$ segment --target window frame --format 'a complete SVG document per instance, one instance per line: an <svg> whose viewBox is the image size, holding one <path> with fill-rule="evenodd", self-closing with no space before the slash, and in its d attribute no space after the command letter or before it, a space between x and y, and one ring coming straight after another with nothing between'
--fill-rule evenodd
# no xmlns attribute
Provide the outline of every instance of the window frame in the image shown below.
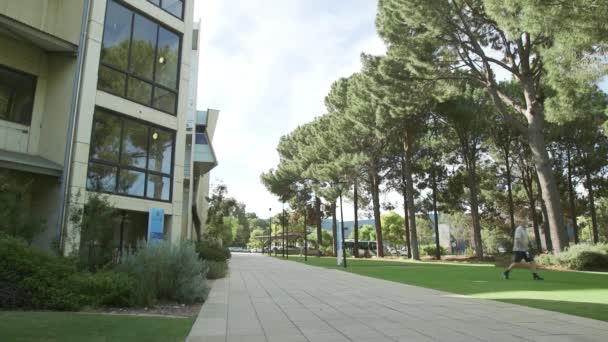
<svg viewBox="0 0 608 342"><path fill-rule="evenodd" d="M113 95L173 116L178 116L180 88L181 62L183 47L183 42L184 34L162 23L154 17L142 12L126 3L121 0L109 0L106 2L105 17L107 17L109 4L112 1L132 12L131 16L129 40L129 45L126 70L122 70L121 68L108 63L103 62L100 55L98 71L97 89ZM128 69L131 67L132 46L135 23L135 15L139 15L151 21L157 25L156 32L156 43L154 53L154 61L152 79L147 79L136 74ZM176 82L176 89L172 89L162 84L155 81L157 65L160 27L178 36L179 40ZM101 71L101 66L121 74L125 77L125 84L121 94L108 90L99 87L99 74ZM128 97L129 83L129 78L134 78L139 81L152 85L150 103L144 103L135 99ZM175 99L174 112L170 112L160 108L154 107L154 95L157 87L175 95ZM102 49L105 36L105 19L104 22L101 41Z"/></svg>
<svg viewBox="0 0 608 342"><path fill-rule="evenodd" d="M182 7L181 16L177 16L164 8L163 7L162 5L165 0L157 0L159 1L159 5L157 5L151 0L146 0L150 3L156 7L160 8L160 9L174 17L180 19L178 20L184 21L185 10L186 2L188 0L177 0L180 1L182 3Z"/></svg>
<svg viewBox="0 0 608 342"><path fill-rule="evenodd" d="M101 110L104 114L112 116L117 120L120 120L120 132L119 149L117 162L108 161L92 157L93 145L92 140L89 147L89 153L87 165L87 170L86 181L88 184L89 174L89 168L91 164L101 165L116 168L114 191L96 190L89 189L85 183L85 188L87 191L119 196L155 201L167 203L172 203L174 186L175 166L175 157L177 132L169 128L158 125L114 111L104 107L96 106L95 111ZM125 122L128 120L144 125L147 129L146 159L144 168L136 167L121 163L123 148L123 144L125 129ZM153 127L172 134L171 166L169 174L148 169L149 165L149 158L151 142L151 136L150 131ZM121 169L144 173L144 185L143 196L134 195L126 193L122 193L118 191ZM147 197L148 183L149 174L157 176L169 178L169 199L165 200L149 197ZM95 121L95 114L92 120ZM91 130L91 137L94 131Z"/></svg>
<svg viewBox="0 0 608 342"><path fill-rule="evenodd" d="M17 74L28 77L32 78L33 82L31 92L32 90L32 100L33 98L32 105L30 111L29 117L29 121L27 124L11 120L0 118L0 120L11 123L24 126L30 127L33 119L34 114L34 110L36 103L36 91L38 84L38 76L9 66L4 64L0 64L0 69L4 69ZM13 99L11 98L9 104L12 104Z"/></svg>

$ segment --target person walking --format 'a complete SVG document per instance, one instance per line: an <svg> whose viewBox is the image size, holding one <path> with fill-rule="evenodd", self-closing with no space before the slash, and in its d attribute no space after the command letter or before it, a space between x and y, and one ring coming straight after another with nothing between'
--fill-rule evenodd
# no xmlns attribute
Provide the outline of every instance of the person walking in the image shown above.
<svg viewBox="0 0 608 342"><path fill-rule="evenodd" d="M504 278L508 281L511 269L524 261L526 262L529 268L532 273L534 280L543 280L543 278L538 275L536 265L532 256L530 255L528 245L529 245L528 234L526 229L520 225L516 229L514 238L513 257L512 262L503 274Z"/></svg>

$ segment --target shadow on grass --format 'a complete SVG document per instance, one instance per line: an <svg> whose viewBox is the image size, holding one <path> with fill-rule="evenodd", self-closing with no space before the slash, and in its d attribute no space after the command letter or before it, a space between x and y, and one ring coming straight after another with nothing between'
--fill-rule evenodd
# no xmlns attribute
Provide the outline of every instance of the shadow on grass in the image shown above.
<svg viewBox="0 0 608 342"><path fill-rule="evenodd" d="M604 321L608 321L608 304L564 301L532 299L492 299L497 301L542 309L551 311L555 311L578 316Z"/></svg>

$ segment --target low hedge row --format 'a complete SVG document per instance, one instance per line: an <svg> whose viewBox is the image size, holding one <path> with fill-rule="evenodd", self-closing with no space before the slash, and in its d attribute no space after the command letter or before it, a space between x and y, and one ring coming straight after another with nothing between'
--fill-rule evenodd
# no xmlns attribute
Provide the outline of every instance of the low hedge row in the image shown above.
<svg viewBox="0 0 608 342"><path fill-rule="evenodd" d="M535 259L538 264L548 266L558 266L575 270L595 270L608 271L608 243L590 244L583 243L571 246L566 250L558 254L544 254L538 255Z"/></svg>

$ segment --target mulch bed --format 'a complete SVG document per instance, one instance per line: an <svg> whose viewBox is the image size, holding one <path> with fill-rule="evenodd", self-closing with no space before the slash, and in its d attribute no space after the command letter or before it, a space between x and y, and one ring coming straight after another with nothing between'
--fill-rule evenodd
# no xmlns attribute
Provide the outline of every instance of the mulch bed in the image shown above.
<svg viewBox="0 0 608 342"><path fill-rule="evenodd" d="M95 313L129 315L152 316L187 317L197 317L202 305L201 303L189 304L168 303L164 303L149 307L139 308L104 308L94 309L86 312Z"/></svg>

